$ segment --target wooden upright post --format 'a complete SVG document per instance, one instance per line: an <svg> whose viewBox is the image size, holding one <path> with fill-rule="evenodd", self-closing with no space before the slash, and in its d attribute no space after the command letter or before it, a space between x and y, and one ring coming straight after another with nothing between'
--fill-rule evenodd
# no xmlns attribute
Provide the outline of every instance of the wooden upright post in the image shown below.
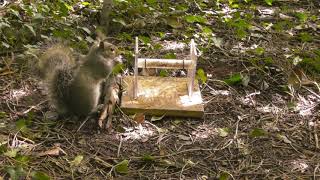
<svg viewBox="0 0 320 180"><path fill-rule="evenodd" d="M135 37L135 56L134 71L134 76L133 91L133 95L134 99L137 99L138 89L138 57L139 53L138 46L138 37Z"/></svg>
<svg viewBox="0 0 320 180"><path fill-rule="evenodd" d="M189 77L188 84L188 92L189 98L191 98L193 93L194 82L196 70L197 57L196 54L196 49L194 41L194 39L192 39L190 43L190 52L191 66L192 67L188 68L188 79Z"/></svg>

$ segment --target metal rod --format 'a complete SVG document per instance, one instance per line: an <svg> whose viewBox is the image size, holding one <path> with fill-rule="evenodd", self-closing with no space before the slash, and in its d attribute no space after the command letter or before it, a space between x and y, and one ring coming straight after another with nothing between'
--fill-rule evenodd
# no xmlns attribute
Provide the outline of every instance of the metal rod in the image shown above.
<svg viewBox="0 0 320 180"><path fill-rule="evenodd" d="M133 95L134 99L137 99L138 89L138 57L139 53L138 46L138 37L135 37L135 56L134 71L134 75L133 90Z"/></svg>
<svg viewBox="0 0 320 180"><path fill-rule="evenodd" d="M192 66L192 60L188 60L172 59L160 59L142 58L138 58L138 68L150 68L169 69L190 69Z"/></svg>

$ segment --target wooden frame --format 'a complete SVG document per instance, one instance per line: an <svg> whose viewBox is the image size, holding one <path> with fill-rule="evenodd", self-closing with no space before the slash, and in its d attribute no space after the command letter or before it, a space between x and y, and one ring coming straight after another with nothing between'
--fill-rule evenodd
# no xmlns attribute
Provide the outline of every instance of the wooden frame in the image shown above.
<svg viewBox="0 0 320 180"><path fill-rule="evenodd" d="M197 82L195 78L197 59L196 47L193 39L190 43L190 59L185 60L175 59L161 59L139 58L139 52L138 39L136 36L135 41L135 58L134 75L125 77L123 82L125 90L122 97L121 106L124 112L131 113L129 114L140 112L145 114L156 115L180 116L195 117L202 117L204 110L200 90ZM188 73L186 78L164 77L138 76L138 68L147 68L170 69L186 69Z"/></svg>

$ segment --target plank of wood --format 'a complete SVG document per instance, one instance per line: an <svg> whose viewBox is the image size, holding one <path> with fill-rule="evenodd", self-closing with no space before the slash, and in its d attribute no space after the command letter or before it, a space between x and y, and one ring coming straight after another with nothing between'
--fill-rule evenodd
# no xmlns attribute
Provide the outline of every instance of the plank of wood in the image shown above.
<svg viewBox="0 0 320 180"><path fill-rule="evenodd" d="M128 114L143 113L146 115L152 115L161 116L165 114L167 116L173 116L194 117L201 118L204 113L204 108L200 90L199 86L197 81L195 81L193 89L193 94L191 98L188 95L188 79L186 78L165 77L145 76L138 76L138 85L137 98L135 99L133 95L133 82L134 78L131 76L126 76L123 80L124 91L122 96L121 103L121 108L124 112Z"/></svg>

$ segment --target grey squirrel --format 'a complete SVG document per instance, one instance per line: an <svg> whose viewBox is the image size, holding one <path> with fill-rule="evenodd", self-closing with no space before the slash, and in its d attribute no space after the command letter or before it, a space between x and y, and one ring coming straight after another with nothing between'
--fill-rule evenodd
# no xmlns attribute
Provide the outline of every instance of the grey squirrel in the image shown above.
<svg viewBox="0 0 320 180"><path fill-rule="evenodd" d="M42 79L44 79L47 85L49 93L49 96L53 104L57 109L58 113L64 115L66 114L80 116L86 116L97 110L97 108L101 94L101 87L104 81L109 78L112 73L113 68L116 62L116 47L106 41L101 41L95 43L90 49L88 54L80 58L80 62L76 62L69 49L60 45L50 48L44 53L40 59L39 64L40 75Z"/></svg>

